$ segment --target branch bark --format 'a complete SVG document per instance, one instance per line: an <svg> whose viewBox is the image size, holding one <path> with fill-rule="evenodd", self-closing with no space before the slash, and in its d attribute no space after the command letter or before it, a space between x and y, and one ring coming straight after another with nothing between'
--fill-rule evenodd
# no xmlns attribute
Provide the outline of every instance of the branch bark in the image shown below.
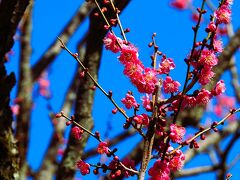
<svg viewBox="0 0 240 180"><path fill-rule="evenodd" d="M100 59L102 54L102 50L103 42L102 40L106 34L106 30L104 30L102 20L96 19L93 14L98 10L96 9L91 13L90 17L89 38L87 39L86 54L83 63L88 69L92 76L97 80L99 67L100 63ZM87 129L91 130L93 128L92 109L94 95L94 91L89 89L94 85L90 78L85 77L80 83L77 95L76 105L75 106L76 122L79 123ZM62 180L62 179L66 180L74 178L75 168L75 162L80 158L81 158L84 151L85 146L89 137L90 136L86 135L79 141L70 136L68 145L58 169L57 176L57 180ZM128 0L123 1L117 1L115 6L122 10L128 4Z"/></svg>
<svg viewBox="0 0 240 180"><path fill-rule="evenodd" d="M27 168L26 156L27 154L29 138L30 122L31 111L32 105L32 89L33 83L32 85L31 70L30 63L31 51L32 51L30 43L32 26L31 27L32 19L32 2L28 7L28 8L22 21L22 25L20 41L20 58L19 75L18 88L17 97L19 102L18 103L20 107L19 114L18 113L17 118L16 139L18 140L18 144L20 161L20 179L25 179Z"/></svg>
<svg viewBox="0 0 240 180"><path fill-rule="evenodd" d="M15 139L13 136L13 132L11 127L13 118L11 110L9 105L10 99L10 92L16 82L14 73L7 74L4 63L6 59L5 60L5 55L12 47L14 42L13 37L16 31L17 26L19 22L22 17L25 10L29 3L29 0L16 0L10 1L6 0L2 0L0 4L0 65L0 117L0 152L1 150L0 159L0 179L14 179L19 178L19 161L18 152Z"/></svg>
<svg viewBox="0 0 240 180"><path fill-rule="evenodd" d="M95 19L92 17L90 21L89 33L89 37L87 41L86 54L83 62L86 67L88 67L89 71L96 80L97 78L97 73L99 68L100 60L102 52L102 39L105 35L106 32L101 28L99 30L99 26ZM84 78L80 83L78 89L76 103L75 108L76 118L76 122L81 123L85 128L89 129L93 129L92 111L92 107L94 95L94 91L89 88L94 85L89 78ZM75 162L81 157L88 138L87 134L79 141L70 136L68 145L58 169L57 174L57 180L66 180L74 178L75 168Z"/></svg>

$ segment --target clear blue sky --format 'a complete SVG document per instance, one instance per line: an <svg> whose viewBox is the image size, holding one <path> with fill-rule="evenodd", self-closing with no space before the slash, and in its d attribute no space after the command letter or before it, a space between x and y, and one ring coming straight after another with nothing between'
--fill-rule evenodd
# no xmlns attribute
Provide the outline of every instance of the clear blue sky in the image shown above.
<svg viewBox="0 0 240 180"><path fill-rule="evenodd" d="M147 45L150 41L152 32L157 32L157 43L161 51L169 57L174 58L177 68L173 71L172 76L182 82L185 76L185 64L183 60L186 56L191 48L193 36L193 32L191 28L194 24L191 18L191 10L179 11L168 6L170 1L165 1L153 0L148 2L141 0L131 2L121 15L121 18L124 28L130 27L131 33L127 34L128 39L139 48L140 58L146 66L150 64L150 57L152 50ZM45 51L58 34L75 12L78 7L83 1L70 0L66 2L62 0L58 1L51 1L43 0L34 2L32 44L33 48L33 52L31 61L33 65ZM35 99L35 107L32 114L31 125L30 148L28 158L31 167L35 170L39 167L41 161L48 144L48 138L50 138L52 131L51 123L48 117L46 106L48 104L44 98L39 97ZM127 78L122 75L123 68L119 63L116 55L104 50L99 75L99 81L106 90L112 90L114 94L114 98L120 103L121 98L124 97L127 91L131 90L137 94L136 89L132 86ZM53 96L50 102L56 112L60 111L64 95L75 70L76 62L66 52L62 52L58 57L50 68L51 89ZM96 91L93 116L95 121L95 130L99 130L104 135L107 125L106 121L111 120L112 130L110 133L110 138L121 131L124 120L122 116L112 116L111 113L113 106L99 91ZM88 20L86 20L82 26L76 32L68 45L69 48L75 51L76 43L84 34L88 27ZM9 73L11 71L18 73L18 41L13 48L16 54L7 65ZM239 3L233 5L233 20L234 30L240 27L239 17L240 8ZM208 164L210 162L207 156L201 156L185 167L195 167ZM132 138L128 143L120 146L119 152L121 156L135 146L136 138ZM234 175L232 179L240 179L239 171L236 167L240 167L239 162L232 172ZM214 176L207 174L187 179L203 179L201 178L213 179ZM230 160L239 152L237 148L234 148L229 159ZM91 139L90 143L91 148L96 145L96 141ZM229 73L226 73L224 77L229 84ZM229 86L227 94L232 95L232 90ZM15 98L16 89L13 90L12 97ZM93 178L93 176L87 176L82 179ZM203 37L204 33L201 33L199 37ZM193 3L199 5L200 1L196 2ZM118 28L115 34L119 34ZM209 20L206 15L205 20ZM90 159L91 163L95 159ZM238 141L237 145L240 145Z"/></svg>

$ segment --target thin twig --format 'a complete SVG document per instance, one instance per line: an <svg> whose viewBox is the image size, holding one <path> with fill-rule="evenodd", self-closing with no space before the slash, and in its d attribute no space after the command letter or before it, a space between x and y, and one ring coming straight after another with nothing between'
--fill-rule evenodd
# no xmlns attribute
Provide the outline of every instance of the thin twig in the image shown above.
<svg viewBox="0 0 240 180"><path fill-rule="evenodd" d="M213 128L215 128L222 124L224 124L225 120L227 119L234 114L240 112L240 108L236 109L238 110L232 110L221 120L215 125L205 129L204 130L199 132L194 136L186 141L188 142L186 143L190 143L191 142L203 134L209 131ZM179 149L187 145L183 144L182 144L180 145L176 148L170 152L166 154L168 156L173 154Z"/></svg>
<svg viewBox="0 0 240 180"><path fill-rule="evenodd" d="M88 70L83 64L81 60L74 54L70 51L59 37L58 38L59 42L60 40L61 46L61 47L67 51L79 64L83 70L94 83L95 86L100 89L100 90L112 103L118 110L126 119L129 119L129 117L122 108L121 109L117 103L116 103L111 94L106 92L102 87L94 78ZM137 128L131 121L131 125L138 131L141 136L145 137L145 136L141 129Z"/></svg>

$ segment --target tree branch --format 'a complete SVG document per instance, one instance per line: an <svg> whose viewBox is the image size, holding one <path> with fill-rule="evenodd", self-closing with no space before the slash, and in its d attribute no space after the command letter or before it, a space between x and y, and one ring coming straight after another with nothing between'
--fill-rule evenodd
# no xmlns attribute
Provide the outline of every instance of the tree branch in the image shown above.
<svg viewBox="0 0 240 180"><path fill-rule="evenodd" d="M30 44L32 27L31 22L32 24L32 2L26 11L25 15L22 21L22 25L20 41L20 59L18 89L17 95L18 103L20 107L19 114L18 113L17 118L16 139L18 140L18 144L20 161L20 175L21 179L25 179L27 168L26 157L28 148L30 125L30 120L32 105L32 81L31 74L30 59L32 50Z"/></svg>
<svg viewBox="0 0 240 180"><path fill-rule="evenodd" d="M76 13L73 17L63 29L59 35L58 36L66 43L67 43L69 39L81 24L86 18L94 6L94 4L86 2L84 2L79 8ZM61 46L60 48L57 38L50 46L47 50L32 68L33 80L36 80L47 67L47 66L51 64L56 57L61 51Z"/></svg>
<svg viewBox="0 0 240 180"><path fill-rule="evenodd" d="M0 117L0 152L1 150L0 159L0 179L14 179L19 178L19 161L18 152L16 144L16 140L14 139L12 129L11 127L13 118L12 116L12 112L9 105L10 99L10 92L16 82L14 73L7 74L4 63L6 59L4 57L7 52L12 48L14 42L13 37L16 31L17 26L19 22L22 17L25 10L28 5L29 1L27 0L14 0L10 1L6 0L2 0L0 4L0 65Z"/></svg>

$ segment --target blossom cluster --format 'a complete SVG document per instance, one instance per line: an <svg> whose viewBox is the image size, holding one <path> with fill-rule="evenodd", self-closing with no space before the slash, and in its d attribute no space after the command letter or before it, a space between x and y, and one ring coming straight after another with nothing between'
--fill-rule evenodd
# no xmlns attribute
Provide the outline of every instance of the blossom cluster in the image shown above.
<svg viewBox="0 0 240 180"><path fill-rule="evenodd" d="M161 56L158 67L156 67L157 56L153 58L154 64L152 68L144 66L139 57L139 50L131 43L118 37L111 30L103 40L105 48L115 53L119 53L118 59L124 67L123 73L127 76L140 93L145 93L146 95L142 97L142 107L148 112L144 113L139 113L140 106L130 90L121 101L124 105L126 109L134 109L134 115L126 119L127 129L131 125L147 139L148 134L155 134L154 144L152 148L157 154L157 159L148 172L151 180L169 180L171 172L181 170L184 164L185 157L180 148L186 144L191 148L199 148L199 144L196 141L195 137L185 141L183 140L186 132L185 128L178 124L177 119L177 114L184 108L191 108L199 105L206 106L213 97L220 95L225 92L226 88L223 80L218 81L213 89L208 89L204 87L210 83L214 76L213 68L218 64L218 54L223 51L222 42L218 37L218 26L221 24L226 24L230 22L231 16L230 6L233 2L230 0L226 0L221 2L218 8L210 19L206 29L208 36L203 41L195 42L189 55L185 60L189 70L186 76L186 81L182 91L178 90L181 84L170 76L170 73L176 66L173 59L167 57L158 51L158 48L154 43L155 53ZM98 132L93 135L89 133L93 136L100 142L96 150L96 152L113 158L108 165L99 162L95 167L94 173L97 174L99 168L103 168L103 172L110 171L111 178L120 178L133 176L136 169L134 161L127 159L120 161L115 154L115 151L111 151L108 143L101 140ZM76 164L83 176L90 173L90 165L80 159ZM192 1L188 0L175 0L171 5L179 9L186 9ZM71 132L74 137L80 140L84 130L75 125ZM165 100L157 95L160 88L169 98ZM197 19L206 13L204 9L198 9ZM189 92L198 82L201 88L195 90L190 94ZM118 110L125 113L125 111L117 106L112 112L115 114ZM174 149L170 143L178 143L181 147ZM173 121L169 122L167 117L170 112L173 117ZM207 137L202 133L199 137L202 141ZM192 28L196 34L199 24ZM217 131L215 122L210 128ZM147 133L144 132L143 128L147 128ZM202 22L199 18L197 23ZM203 132L201 128L198 133Z"/></svg>
<svg viewBox="0 0 240 180"><path fill-rule="evenodd" d="M106 49L110 50L114 53L120 52L120 56L118 58L120 62L124 65L124 74L129 77L132 83L137 87L139 92L143 93L147 93L150 94L154 92L155 86L158 81L157 77L157 73L154 69L150 68L145 68L141 61L139 60L138 49L132 44L124 42L121 38L117 37L110 32L109 32L105 38L103 39Z"/></svg>
<svg viewBox="0 0 240 180"><path fill-rule="evenodd" d="M167 160L161 161L163 160L158 160L154 163L153 167L150 168L148 173L151 177L150 180L170 180L170 172L174 172L178 170L181 170L183 166L185 158L184 154L179 150L177 150L172 158L171 158Z"/></svg>

